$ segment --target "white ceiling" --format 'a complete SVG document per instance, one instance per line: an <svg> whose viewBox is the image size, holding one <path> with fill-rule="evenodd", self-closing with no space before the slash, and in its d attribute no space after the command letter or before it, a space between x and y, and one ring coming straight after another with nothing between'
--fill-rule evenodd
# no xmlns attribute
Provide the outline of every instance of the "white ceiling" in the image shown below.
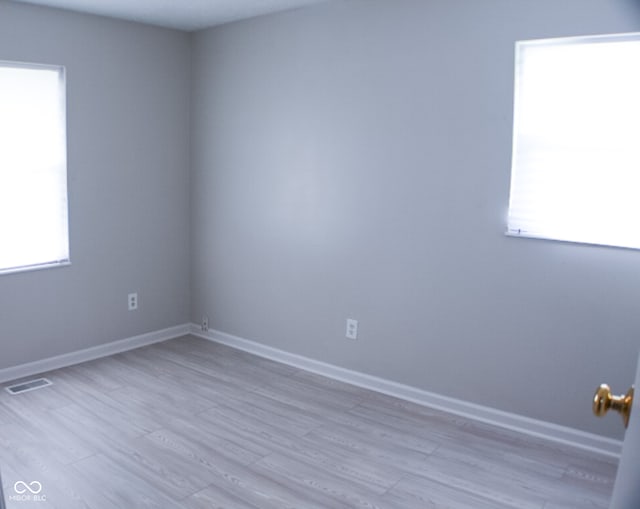
<svg viewBox="0 0 640 509"><path fill-rule="evenodd" d="M188 31L192 31L238 20L295 8L332 0L14 0L12 1L53 7L129 20Z"/></svg>

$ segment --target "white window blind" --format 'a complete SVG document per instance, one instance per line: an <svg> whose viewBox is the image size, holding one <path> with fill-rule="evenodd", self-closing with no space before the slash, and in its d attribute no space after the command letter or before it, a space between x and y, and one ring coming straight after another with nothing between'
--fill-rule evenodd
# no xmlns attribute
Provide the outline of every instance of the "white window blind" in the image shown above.
<svg viewBox="0 0 640 509"><path fill-rule="evenodd" d="M69 263L68 223L66 160L66 112L65 73L63 67L28 64L0 61L0 273L56 266Z"/></svg>
<svg viewBox="0 0 640 509"><path fill-rule="evenodd" d="M507 234L594 244L640 248L640 34L613 35L517 42L516 47L515 96L512 171Z"/></svg>

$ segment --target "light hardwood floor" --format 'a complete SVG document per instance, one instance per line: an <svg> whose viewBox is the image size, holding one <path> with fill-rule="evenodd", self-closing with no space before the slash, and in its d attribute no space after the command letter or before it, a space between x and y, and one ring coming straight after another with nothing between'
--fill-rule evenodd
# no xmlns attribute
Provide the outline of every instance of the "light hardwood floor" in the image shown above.
<svg viewBox="0 0 640 509"><path fill-rule="evenodd" d="M401 509L423 508L526 509L607 508L617 463L589 453L511 432L345 384L193 337L185 337L45 374L54 385L16 396L0 391L0 465L8 508L110 509L161 508L297 509L378 508ZM15 483L21 481L37 491L36 480L43 488L37 496L27 491L16 501Z"/></svg>

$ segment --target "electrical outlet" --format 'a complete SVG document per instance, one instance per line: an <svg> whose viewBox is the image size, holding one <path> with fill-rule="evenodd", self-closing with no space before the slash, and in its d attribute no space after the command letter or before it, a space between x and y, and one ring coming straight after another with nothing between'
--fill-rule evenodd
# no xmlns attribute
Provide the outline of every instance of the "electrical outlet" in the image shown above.
<svg viewBox="0 0 640 509"><path fill-rule="evenodd" d="M209 321L207 316L203 314L201 326L201 330L205 332L209 330Z"/></svg>
<svg viewBox="0 0 640 509"><path fill-rule="evenodd" d="M358 333L358 321L354 319L347 319L346 322L346 335L345 333L346 338L351 339L357 339Z"/></svg>
<svg viewBox="0 0 640 509"><path fill-rule="evenodd" d="M137 310L138 306L138 294L136 293L130 293L128 296L128 310L130 311Z"/></svg>

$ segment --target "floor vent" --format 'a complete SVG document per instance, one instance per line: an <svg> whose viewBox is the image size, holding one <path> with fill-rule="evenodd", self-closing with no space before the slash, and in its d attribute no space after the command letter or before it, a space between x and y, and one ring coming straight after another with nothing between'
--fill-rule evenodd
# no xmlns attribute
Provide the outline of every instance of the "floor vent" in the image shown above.
<svg viewBox="0 0 640 509"><path fill-rule="evenodd" d="M9 386L5 388L9 393L14 395L34 390L51 385L53 385L51 381L45 378L36 379Z"/></svg>

